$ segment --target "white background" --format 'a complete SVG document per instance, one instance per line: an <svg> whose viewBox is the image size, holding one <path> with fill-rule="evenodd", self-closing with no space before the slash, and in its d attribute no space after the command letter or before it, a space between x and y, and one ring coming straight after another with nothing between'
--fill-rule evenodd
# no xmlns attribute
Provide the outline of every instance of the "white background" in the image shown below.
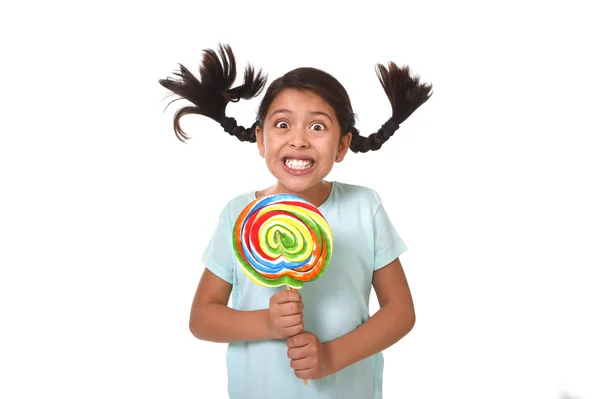
<svg viewBox="0 0 600 399"><path fill-rule="evenodd" d="M392 112L374 71L375 63L408 64L423 81L433 83L433 97L407 120L379 152L349 155L328 178L376 188L409 249L401 258L416 302L417 324L409 335L385 352L384 398L512 398L600 398L600 338L598 277L600 228L598 95L597 19L590 2L520 1L487 2L455 1L368 2L335 6L326 1L269 2L146 2L106 1L95 3L54 1L2 6L1 19L0 253L0 398L226 398L225 345L199 341L188 330L189 309L203 266L199 260L222 207L234 194L274 183L254 145L237 141L209 118L185 116L182 127L193 137L186 145L175 139L171 117L184 100L167 107L169 93L157 83L183 64L196 73L204 49L230 43L237 57L240 72L248 62L265 71L271 81L296 66L314 66L334 74L348 89L363 135L376 131ZM247 128L252 122L260 98L229 105L226 111Z"/></svg>

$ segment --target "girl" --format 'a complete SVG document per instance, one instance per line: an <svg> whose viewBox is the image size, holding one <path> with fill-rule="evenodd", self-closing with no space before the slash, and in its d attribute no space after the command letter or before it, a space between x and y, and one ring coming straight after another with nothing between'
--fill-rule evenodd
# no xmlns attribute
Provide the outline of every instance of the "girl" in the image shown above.
<svg viewBox="0 0 600 399"><path fill-rule="evenodd" d="M181 142L188 138L179 125L181 116L193 113L204 115L220 123L225 131L243 141L254 143L276 181L271 187L239 194L222 209L218 223L202 257L205 268L193 300L189 326L193 335L199 339L227 343L228 389L231 399L276 399L319 398L369 399L382 397L383 351L405 336L416 322L412 299L399 257L407 249L387 215L379 195L369 188L325 179L335 164L342 162L349 149L355 153L378 150L410 115L430 97L431 87L410 76L408 67L400 68L391 62L388 69L378 64L378 77L392 105L392 117L376 132L364 138L356 128L354 114L347 92L333 76L315 68L297 68L275 80L268 88L258 110L256 120L249 129L239 126L234 118L225 115L227 103L256 97L265 86L266 76L247 65L242 85L232 88L236 75L235 59L230 46L219 46L220 61L215 51L205 49L198 80L182 65L178 80L168 78L159 81L164 87L195 105L180 108L174 118L174 130ZM319 279L305 284L300 292L259 286L250 280L236 264L231 241L233 224L244 207L256 198L277 193L290 193L302 197L318 207L330 225L334 244L332 257L326 273ZM372 284L381 307L373 316L369 316L369 298ZM302 379L312 380L306 387ZM233 294L231 309L227 304Z"/></svg>

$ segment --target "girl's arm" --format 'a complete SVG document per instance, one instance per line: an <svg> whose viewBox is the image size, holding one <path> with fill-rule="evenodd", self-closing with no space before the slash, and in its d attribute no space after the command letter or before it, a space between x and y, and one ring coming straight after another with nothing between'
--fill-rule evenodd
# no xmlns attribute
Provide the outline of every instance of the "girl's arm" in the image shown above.
<svg viewBox="0 0 600 399"><path fill-rule="evenodd" d="M240 341L260 340L273 338L269 322L269 310L245 311L238 311L227 307L232 288L231 285L217 276L205 267L192 303L189 325L190 331L196 338L209 341L226 343Z"/></svg>
<svg viewBox="0 0 600 399"><path fill-rule="evenodd" d="M283 339L300 333L303 329L302 300L300 295L297 291L287 290L281 290L270 297L268 309L249 311L240 311L227 307L232 288L231 284L223 280L206 268L203 273L194 297L191 312L189 326L191 332L196 338L209 341L226 343L242 341L253 341L271 339Z"/></svg>
<svg viewBox="0 0 600 399"><path fill-rule="evenodd" d="M324 344L325 350L328 355L332 374L352 364L382 351L395 343L411 331L415 323L415 315L413 301L407 281L399 259L398 258L386 266L375 271L373 275L373 285L381 308L361 326L344 336Z"/></svg>

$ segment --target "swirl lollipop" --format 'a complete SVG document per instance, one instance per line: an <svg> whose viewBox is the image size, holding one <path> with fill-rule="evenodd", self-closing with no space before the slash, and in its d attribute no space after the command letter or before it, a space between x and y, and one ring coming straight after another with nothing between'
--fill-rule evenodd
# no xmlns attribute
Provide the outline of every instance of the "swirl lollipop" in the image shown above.
<svg viewBox="0 0 600 399"><path fill-rule="evenodd" d="M232 239L236 258L245 274L254 282L264 287L274 287L286 285L288 289L300 289L304 283L319 278L325 271L331 257L333 241L331 230L326 220L317 208L303 198L289 194L276 194L256 199L246 206L237 218L233 231ZM307 385L307 380L302 381Z"/></svg>
<svg viewBox="0 0 600 399"><path fill-rule="evenodd" d="M275 287L285 285L294 289L300 289L305 282L317 279L324 273L331 258L333 240L330 228L324 217L316 207L302 198L291 194L276 194L256 199L246 206L239 216L235 224L232 237L235 255L243 271L253 282L266 287Z"/></svg>

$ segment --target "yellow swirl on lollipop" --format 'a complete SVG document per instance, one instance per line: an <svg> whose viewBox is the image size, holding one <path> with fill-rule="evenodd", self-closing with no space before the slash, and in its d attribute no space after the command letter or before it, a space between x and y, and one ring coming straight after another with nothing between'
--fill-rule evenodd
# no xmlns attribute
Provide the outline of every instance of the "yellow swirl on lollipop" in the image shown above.
<svg viewBox="0 0 600 399"><path fill-rule="evenodd" d="M300 197L289 194L276 194L259 198L248 204L240 214L235 224L232 237L235 255L242 269L251 280L260 285L267 287L287 286L296 289L302 288L303 283L319 278L326 269L332 254L333 239L329 225L319 210L312 204Z"/></svg>

